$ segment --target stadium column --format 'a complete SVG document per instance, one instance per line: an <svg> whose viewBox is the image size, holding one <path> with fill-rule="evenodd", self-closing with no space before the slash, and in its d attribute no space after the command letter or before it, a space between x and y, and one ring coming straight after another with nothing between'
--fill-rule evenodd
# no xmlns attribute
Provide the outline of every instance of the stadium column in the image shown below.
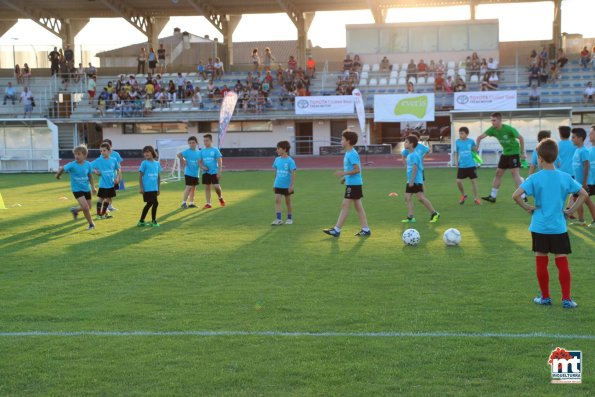
<svg viewBox="0 0 595 397"><path fill-rule="evenodd" d="M88 24L90 18L78 19L70 18L66 18L61 28L60 36L62 40L62 48L67 48L67 46L74 50L74 39L77 34Z"/></svg>
<svg viewBox="0 0 595 397"><path fill-rule="evenodd" d="M552 29L553 27L552 36L554 45L558 48L562 48L562 42L561 19L561 6L562 0L554 0L554 15Z"/></svg>
<svg viewBox="0 0 595 397"><path fill-rule="evenodd" d="M306 60L306 54L308 39L308 32L315 15L315 13L311 12L303 13L303 18L300 18L296 25L298 33L298 52L297 57L298 65L305 70Z"/></svg>
<svg viewBox="0 0 595 397"><path fill-rule="evenodd" d="M147 21L147 25L146 32L147 40L151 47L155 49L156 52L159 47L159 41L158 39L159 35L171 18L167 17L150 17Z"/></svg>
<svg viewBox="0 0 595 397"><path fill-rule="evenodd" d="M17 23L18 20L16 19L11 19L9 20L0 20L0 37L2 36Z"/></svg>
<svg viewBox="0 0 595 397"><path fill-rule="evenodd" d="M469 4L470 12L470 20L472 21L476 20L476 7L477 5L475 0L471 0Z"/></svg>
<svg viewBox="0 0 595 397"><path fill-rule="evenodd" d="M227 50L227 60L229 65L234 65L233 48L233 34L239 23L241 21L242 15L228 15L228 23L224 25L223 34L223 40L226 46Z"/></svg>

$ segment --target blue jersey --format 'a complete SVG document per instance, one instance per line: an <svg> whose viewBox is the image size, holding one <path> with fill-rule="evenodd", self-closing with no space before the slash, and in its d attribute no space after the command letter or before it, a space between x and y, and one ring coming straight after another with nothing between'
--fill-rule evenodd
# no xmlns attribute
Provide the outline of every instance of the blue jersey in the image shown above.
<svg viewBox="0 0 595 397"><path fill-rule="evenodd" d="M577 182L579 182L582 186L584 178L584 162L589 160L589 151L584 147L579 148L575 151L573 156L572 161L573 174Z"/></svg>
<svg viewBox="0 0 595 397"><path fill-rule="evenodd" d="M524 190L527 195L535 197L535 209L533 213L529 230L536 233L547 234L559 234L567 232L566 221L563 212L566 200L569 194L577 193L581 188L580 184L573 180L571 176L558 170L541 170L524 181L520 186Z"/></svg>
<svg viewBox="0 0 595 397"><path fill-rule="evenodd" d="M222 155L219 150L215 147L211 147L209 148L203 148L201 151L201 157L203 166L207 167L208 169L205 173L214 175L218 174L218 159L222 157Z"/></svg>
<svg viewBox="0 0 595 397"><path fill-rule="evenodd" d="M344 158L344 171L346 172L355 170L355 165L359 165L360 172L354 175L345 175L345 185L363 185L362 172L361 164L360 160L359 155L354 147L351 151L345 153Z"/></svg>
<svg viewBox="0 0 595 397"><path fill-rule="evenodd" d="M64 171L70 173L71 187L72 192L90 192L89 182L90 183L88 175L93 172L93 169L90 162L86 161L82 164L80 164L76 161L72 161L64 166Z"/></svg>
<svg viewBox="0 0 595 397"><path fill-rule="evenodd" d="M123 162L124 161L120 154L117 151L113 150L112 149L110 156L111 157L117 160L119 164Z"/></svg>
<svg viewBox="0 0 595 397"><path fill-rule="evenodd" d="M407 169L407 183L410 183L412 181L411 176L412 178L413 169L414 165L417 165L417 171L415 177L413 181L414 184L423 184L423 174L421 171L421 157L414 151L408 155L406 159Z"/></svg>
<svg viewBox="0 0 595 397"><path fill-rule="evenodd" d="M115 183L115 179L117 175L117 170L121 167L116 159L111 157L107 159L100 157L92 162L92 168L100 171L99 182L99 188L113 188Z"/></svg>
<svg viewBox="0 0 595 397"><path fill-rule="evenodd" d="M280 156L276 158L273 164L273 167L276 171L276 175L274 183L274 188L280 188L284 189L288 188L291 184L291 178L292 172L296 170L296 164L294 160L289 156L285 158Z"/></svg>
<svg viewBox="0 0 595 397"><path fill-rule="evenodd" d="M574 175L572 165L572 161L573 157L576 147L570 140L560 140L558 144L559 150L559 156L558 154L559 162L559 169L564 172L570 175Z"/></svg>
<svg viewBox="0 0 595 397"><path fill-rule="evenodd" d="M421 162L419 166L420 170L424 169L423 163L423 159L426 154L430 151L429 147L426 146L420 143L418 143L418 145L414 148L414 152L417 153L420 158ZM409 153L409 149L405 149L401 152L402 156L407 157Z"/></svg>
<svg viewBox="0 0 595 397"><path fill-rule="evenodd" d="M185 159L186 165L184 170L184 174L193 177L198 178L199 174L199 170L198 161L200 160L201 154L199 149L193 150L189 148L181 152L184 159Z"/></svg>
<svg viewBox="0 0 595 397"><path fill-rule="evenodd" d="M589 185L595 185L595 146L594 146L590 148L589 155L589 160L590 168L588 182Z"/></svg>
<svg viewBox="0 0 595 397"><path fill-rule="evenodd" d="M159 191L159 176L161 169L159 161L143 160L139 170L142 174L142 187L145 192L150 192Z"/></svg>
<svg viewBox="0 0 595 397"><path fill-rule="evenodd" d="M472 150L476 145L473 139L468 138L464 140L458 139L457 138L455 146L458 157L458 168L473 168L477 166L473 158L472 154Z"/></svg>

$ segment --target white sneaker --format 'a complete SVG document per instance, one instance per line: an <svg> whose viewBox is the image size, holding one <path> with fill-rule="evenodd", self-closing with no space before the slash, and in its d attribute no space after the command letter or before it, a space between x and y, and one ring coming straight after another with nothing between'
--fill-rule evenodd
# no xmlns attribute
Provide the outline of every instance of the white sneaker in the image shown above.
<svg viewBox="0 0 595 397"><path fill-rule="evenodd" d="M293 224L293 220L291 219L287 219L285 223L285 224L289 225Z"/></svg>
<svg viewBox="0 0 595 397"><path fill-rule="evenodd" d="M283 221L280 219L275 219L271 224L272 226L276 226L283 225Z"/></svg>
<svg viewBox="0 0 595 397"><path fill-rule="evenodd" d="M111 205L109 205L108 210L111 211L117 211L117 208L116 208Z"/></svg>

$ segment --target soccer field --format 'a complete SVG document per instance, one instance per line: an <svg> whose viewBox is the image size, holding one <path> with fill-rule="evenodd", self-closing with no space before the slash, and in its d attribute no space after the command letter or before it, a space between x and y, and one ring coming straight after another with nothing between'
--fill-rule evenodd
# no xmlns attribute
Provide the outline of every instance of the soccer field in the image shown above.
<svg viewBox="0 0 595 397"><path fill-rule="evenodd" d="M353 236L360 228L353 208L339 240L320 232L336 222L344 190L331 171L297 171L293 225L269 226L274 217L273 172L227 172L222 179L226 208L179 210L184 182L163 184L158 215L161 228L135 227L143 205L136 173L126 173L126 190L117 193L115 218L96 222L97 229L86 233L84 217L75 222L67 210L74 204L67 176L57 182L53 175L0 175L0 192L8 209L0 211L0 396L31 395L357 396L434 395L591 395L595 394L595 323L594 267L595 229L570 228L573 253L570 257L574 298L580 308L562 310L556 266L550 259L550 282L554 306L541 308L531 301L539 293L528 227L530 217L512 202L513 180L506 174L497 204L459 206L454 169L426 169L428 197L442 216L437 224L428 223L429 213L416 201L416 227L423 239L417 247L404 246L400 237L405 228L404 169L364 169L364 203L373 235L365 240ZM550 385L549 353L558 346L584 353L582 385ZM460 230L464 239L459 247L445 247L441 234L451 226ZM479 174L480 193L488 193L494 170L482 169ZM202 204L205 196L200 185L197 203Z"/></svg>

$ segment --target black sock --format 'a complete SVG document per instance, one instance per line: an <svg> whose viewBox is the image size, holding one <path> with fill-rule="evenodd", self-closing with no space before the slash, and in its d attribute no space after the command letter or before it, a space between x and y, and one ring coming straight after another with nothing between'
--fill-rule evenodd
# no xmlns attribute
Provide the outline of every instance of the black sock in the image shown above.
<svg viewBox="0 0 595 397"><path fill-rule="evenodd" d="M101 210L102 204L99 200L96 205L97 215L101 215Z"/></svg>
<svg viewBox="0 0 595 397"><path fill-rule="evenodd" d="M140 221L143 222L145 221L146 216L148 212L151 207L152 204L150 203L146 203L145 207L143 208Z"/></svg>
<svg viewBox="0 0 595 397"><path fill-rule="evenodd" d="M109 208L109 203L106 201L104 201L102 205L101 212L102 215L105 215L107 212L108 206Z"/></svg>
<svg viewBox="0 0 595 397"><path fill-rule="evenodd" d="M152 221L155 222L156 222L157 208L159 204L156 200L153 204L152 211Z"/></svg>

